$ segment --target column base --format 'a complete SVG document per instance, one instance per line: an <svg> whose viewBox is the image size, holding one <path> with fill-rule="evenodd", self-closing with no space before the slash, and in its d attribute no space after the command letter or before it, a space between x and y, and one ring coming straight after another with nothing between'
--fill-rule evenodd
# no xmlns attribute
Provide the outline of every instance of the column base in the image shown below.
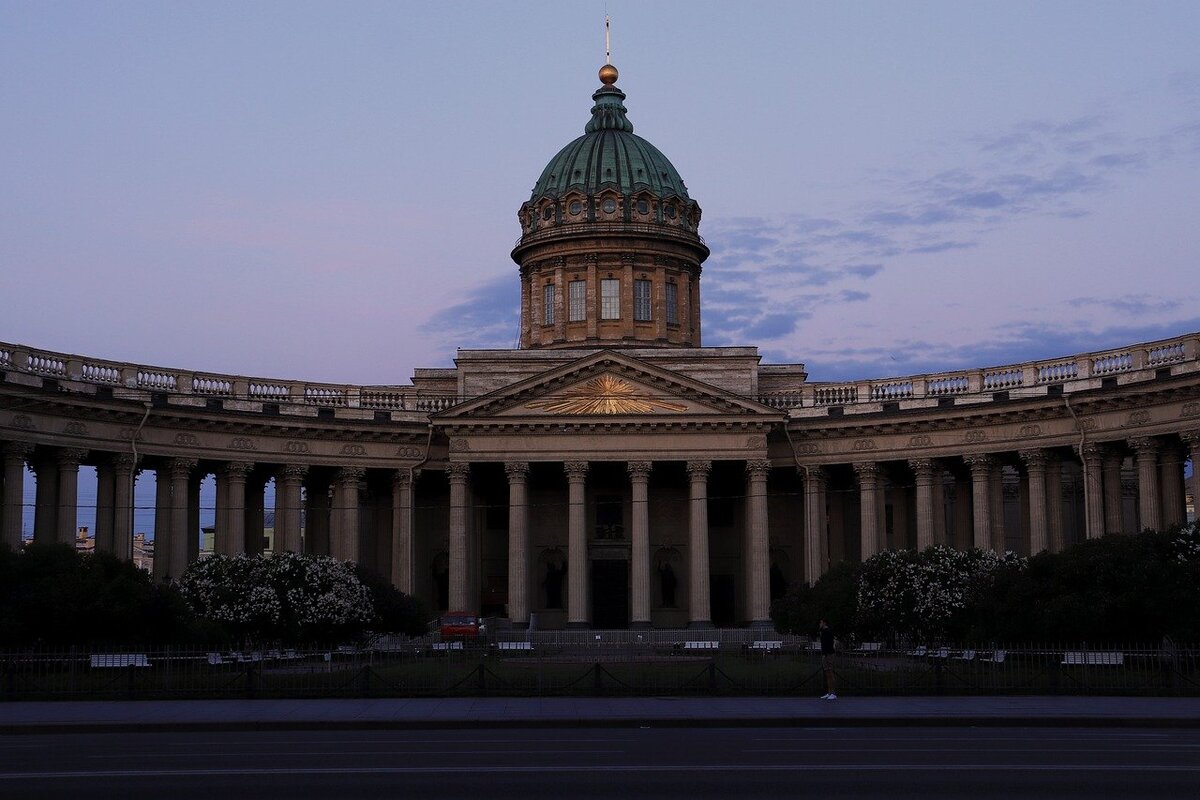
<svg viewBox="0 0 1200 800"><path fill-rule="evenodd" d="M566 628L572 630L587 630L591 629L590 623L583 621L575 621L566 623Z"/></svg>
<svg viewBox="0 0 1200 800"><path fill-rule="evenodd" d="M648 630L653 628L651 621L634 621L629 624L629 629L634 630Z"/></svg>
<svg viewBox="0 0 1200 800"><path fill-rule="evenodd" d="M714 627L713 623L709 620L693 620L688 622L687 629L713 629Z"/></svg>

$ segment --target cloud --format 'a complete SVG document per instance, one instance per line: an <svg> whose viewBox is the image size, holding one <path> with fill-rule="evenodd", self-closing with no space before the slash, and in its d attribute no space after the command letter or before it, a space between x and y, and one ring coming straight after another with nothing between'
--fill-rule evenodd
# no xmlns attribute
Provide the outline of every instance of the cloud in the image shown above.
<svg viewBox="0 0 1200 800"><path fill-rule="evenodd" d="M479 284L464 301L436 312L419 328L426 333L445 335L451 341L464 348L503 348L513 346L519 334L520 287L512 274L507 273Z"/></svg>

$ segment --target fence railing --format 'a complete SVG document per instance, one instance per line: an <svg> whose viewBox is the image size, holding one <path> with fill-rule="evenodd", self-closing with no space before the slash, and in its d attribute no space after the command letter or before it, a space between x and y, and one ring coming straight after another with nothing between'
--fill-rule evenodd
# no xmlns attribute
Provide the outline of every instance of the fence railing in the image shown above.
<svg viewBox="0 0 1200 800"><path fill-rule="evenodd" d="M221 650L136 649L0 652L0 700L306 697L584 696L815 695L824 692L820 654L807 639L752 631L573 631L502 635L476 641L443 641L436 637L389 641L368 648ZM867 642L838 652L834 660L840 693L855 695L1102 694L1200 696L1200 647L974 646L891 646Z"/></svg>

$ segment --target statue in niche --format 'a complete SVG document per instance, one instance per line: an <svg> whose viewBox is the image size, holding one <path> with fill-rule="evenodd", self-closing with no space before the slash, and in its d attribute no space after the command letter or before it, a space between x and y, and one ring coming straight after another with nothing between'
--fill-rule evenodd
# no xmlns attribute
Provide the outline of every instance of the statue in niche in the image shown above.
<svg viewBox="0 0 1200 800"><path fill-rule="evenodd" d="M546 574L543 581L546 595L546 609L563 609L563 603L562 589L565 572L565 566L552 561L546 563Z"/></svg>
<svg viewBox="0 0 1200 800"><path fill-rule="evenodd" d="M678 581L673 568L669 562L664 561L659 565L658 570L661 594L661 606L665 608L672 608L676 607L676 593Z"/></svg>

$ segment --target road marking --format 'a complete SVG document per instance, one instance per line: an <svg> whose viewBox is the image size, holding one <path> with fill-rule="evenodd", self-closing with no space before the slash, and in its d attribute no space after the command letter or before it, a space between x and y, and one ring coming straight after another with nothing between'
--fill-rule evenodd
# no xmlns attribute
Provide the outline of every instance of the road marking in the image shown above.
<svg viewBox="0 0 1200 800"><path fill-rule="evenodd" d="M909 764L885 765L873 764L819 765L619 765L605 766L589 765L497 766L493 767L463 766L455 768L456 773L509 774L621 772L634 773L727 772L731 773L772 771L779 772L975 772L979 771L1010 772L1151 772L1200 773L1200 766L1154 765L1088 765L1066 764L1036 765L1004 765L984 764L940 765ZM0 781L75 779L225 776L255 776L259 777L305 775L388 774L446 774L446 766L436 767L349 767L277 769L255 768L184 769L168 770L115 770L9 773L0 775Z"/></svg>

